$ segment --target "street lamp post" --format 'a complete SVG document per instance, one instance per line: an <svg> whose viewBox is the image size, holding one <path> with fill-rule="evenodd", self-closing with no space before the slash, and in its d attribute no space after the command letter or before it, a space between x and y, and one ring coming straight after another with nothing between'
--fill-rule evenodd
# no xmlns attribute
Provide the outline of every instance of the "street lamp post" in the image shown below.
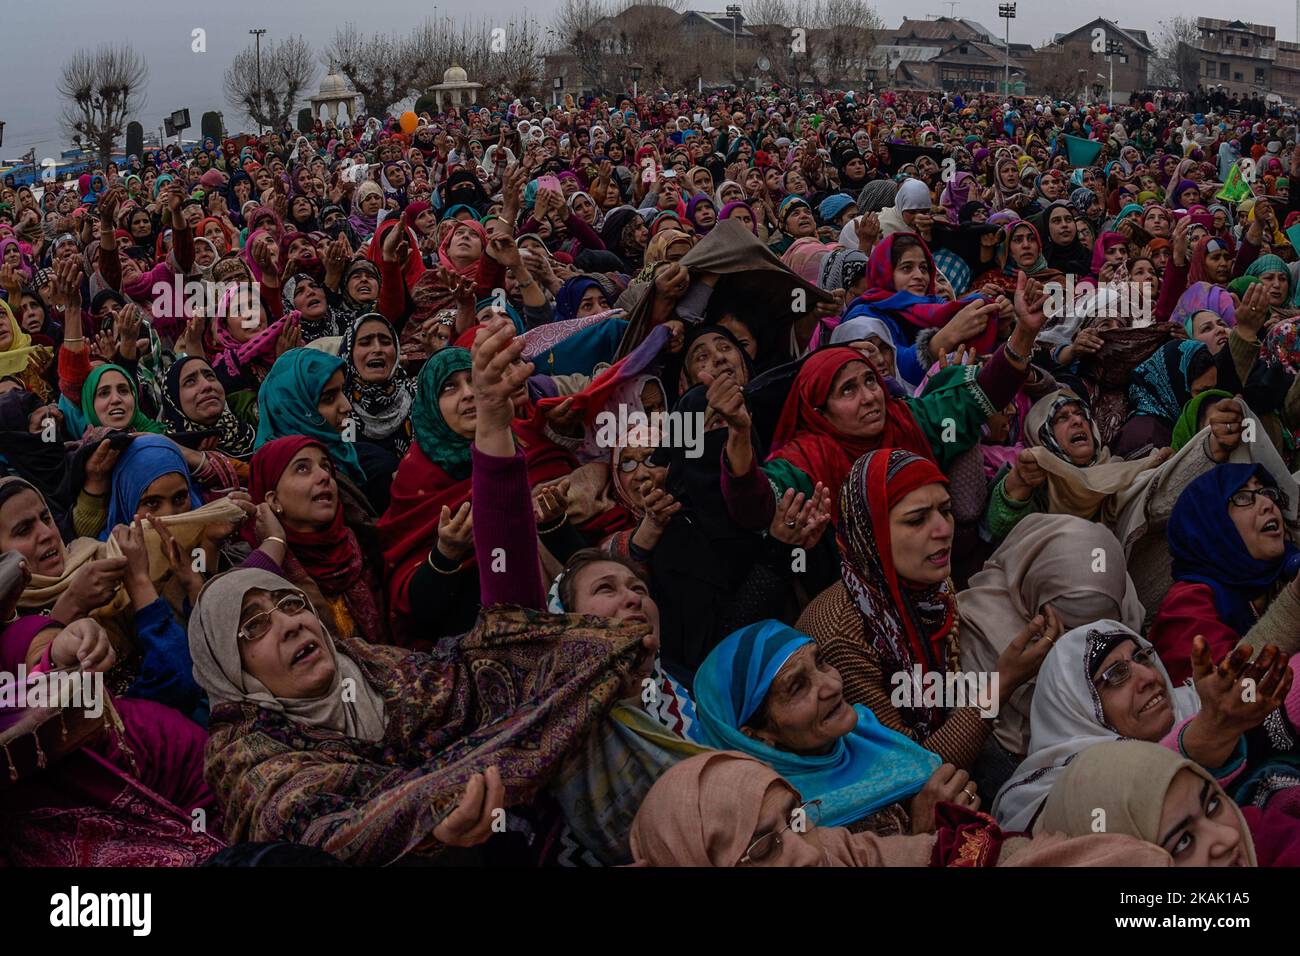
<svg viewBox="0 0 1300 956"><path fill-rule="evenodd" d="M257 94L255 102L259 105L259 112L261 108L263 92L261 84L260 61L260 37L268 31L264 28L248 30L250 34L255 36L256 81L257 87ZM259 138L263 131L260 116L259 119Z"/></svg>
<svg viewBox="0 0 1300 956"><path fill-rule="evenodd" d="M641 65L634 63L629 67L633 82L633 96L634 100L638 98L639 94L639 78L643 69Z"/></svg>
<svg viewBox="0 0 1300 956"><path fill-rule="evenodd" d="M1004 95L1009 95L1009 72L1010 68L1009 27L1010 20L1016 18L1016 2L999 4L999 17L1005 20L1005 45L1004 52L1005 56L1004 75Z"/></svg>
<svg viewBox="0 0 1300 956"><path fill-rule="evenodd" d="M736 22L740 16L740 4L731 4L727 9L727 16L731 17L732 25L732 81L735 82L736 76Z"/></svg>
<svg viewBox="0 0 1300 956"><path fill-rule="evenodd" d="M1115 56L1122 55L1124 49L1122 43L1118 41L1107 40L1106 47L1106 52L1109 63L1109 84L1108 107L1113 109L1114 99L1114 60Z"/></svg>
<svg viewBox="0 0 1300 956"><path fill-rule="evenodd" d="M553 96L554 100L554 106L558 107L560 94L563 88L563 77L556 76L553 82L553 86L554 92Z"/></svg>

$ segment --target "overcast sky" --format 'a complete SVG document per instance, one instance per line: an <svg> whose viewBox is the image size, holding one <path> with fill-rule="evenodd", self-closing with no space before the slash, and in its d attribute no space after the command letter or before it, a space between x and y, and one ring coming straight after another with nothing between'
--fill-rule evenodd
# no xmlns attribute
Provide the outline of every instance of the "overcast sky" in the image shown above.
<svg viewBox="0 0 1300 956"><path fill-rule="evenodd" d="M233 0L201 5L190 0L171 4L89 3L83 0L9 0L0 9L0 34L5 40L0 66L0 119L6 122L0 158L15 158L34 145L39 157L56 154L66 139L58 124L62 102L56 91L60 64L74 47L108 41L130 41L149 62L150 78L146 102L139 119L147 128L160 126L162 117L176 109L189 108L196 133L202 111L223 110L230 127L234 111L223 101L222 75L234 54L251 40L247 29L262 26L269 31L263 41L301 33L318 51L338 26L350 20L365 29L388 31L407 29L427 16L489 18L502 24L526 11L545 25L559 0L453 0L435 5L409 0ZM1069 30L1100 14L1125 26L1157 32L1160 19L1176 15L1224 15L1206 0L1188 5L1182 0L1091 0L1067 4L1059 0L1018 0L1018 18L1012 22L1011 40L1039 45L1055 33ZM1274 0L1235 0L1231 7L1233 17L1277 26L1281 39L1296 40L1294 6ZM949 15L954 7L938 0L879 0L875 5L887 27L896 27L904 16ZM975 19L1000 35L1003 23L997 19L998 0L967 0L956 5L955 15ZM192 53L192 30L206 30L207 53ZM686 2L690 9L723 10L727 1Z"/></svg>

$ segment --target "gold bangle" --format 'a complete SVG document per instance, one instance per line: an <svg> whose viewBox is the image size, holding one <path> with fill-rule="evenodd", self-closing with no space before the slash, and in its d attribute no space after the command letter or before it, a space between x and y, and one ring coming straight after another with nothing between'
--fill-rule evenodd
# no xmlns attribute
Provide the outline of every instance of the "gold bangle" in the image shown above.
<svg viewBox="0 0 1300 956"><path fill-rule="evenodd" d="M440 568L435 564L433 559L436 547L430 551L427 561L428 565L436 572L445 576L451 576L460 572L461 568L459 565L454 570L450 571L444 570Z"/></svg>
<svg viewBox="0 0 1300 956"><path fill-rule="evenodd" d="M287 541L281 537L275 536L269 536L263 539L263 544L270 541L274 541L279 543L287 549Z"/></svg>

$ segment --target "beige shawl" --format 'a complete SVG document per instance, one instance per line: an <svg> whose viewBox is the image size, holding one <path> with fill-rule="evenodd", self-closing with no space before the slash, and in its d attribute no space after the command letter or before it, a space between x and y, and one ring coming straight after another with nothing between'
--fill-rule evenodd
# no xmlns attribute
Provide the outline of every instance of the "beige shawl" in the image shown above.
<svg viewBox="0 0 1300 956"><path fill-rule="evenodd" d="M1185 769L1210 783L1221 799L1231 807L1245 845L1250 866L1257 865L1253 843L1247 823L1239 808L1224 792L1213 776L1199 765L1158 744L1133 740L1118 740L1094 744L1075 758L1053 788L1035 825L1035 832L1060 832L1072 837L1091 833L1100 818L1096 811L1103 810L1105 833L1131 835L1156 846L1160 838L1159 825L1166 794L1176 774Z"/></svg>
<svg viewBox="0 0 1300 956"><path fill-rule="evenodd" d="M1145 612L1126 569L1125 554L1116 536L1103 525L1070 515L1034 513L1021 520L957 599L961 621L960 644L962 670L985 673L996 671L998 657L1045 605L1050 604L1061 618L1066 631L1102 619L1117 619L1136 631L1141 625ZM1015 691L999 711L993 730L1000 744L1012 754L1027 754L1030 733L1029 718L1034 685L1032 680Z"/></svg>
<svg viewBox="0 0 1300 956"><path fill-rule="evenodd" d="M1154 451L1144 459L1133 461L1112 460L1109 449L1102 445L1095 423L1091 427L1097 455L1092 465L1081 468L1060 458L1041 443L1040 432L1047 424L1054 403L1061 397L1078 398L1069 389L1060 389L1045 396L1035 403L1026 416L1024 431L1025 446L1031 450L1039 466L1048 473L1049 510L1055 514L1066 514L1113 523L1119 511L1118 493L1130 487L1139 474L1157 467L1162 460L1160 451Z"/></svg>
<svg viewBox="0 0 1300 956"><path fill-rule="evenodd" d="M282 577L262 569L242 568L222 573L208 582L201 593L189 620L189 641L195 679L209 695L210 704L248 703L283 714L298 723L311 727L327 729L363 740L378 741L384 736L386 724L383 696L369 684L353 659L338 653L326 627L319 623L319 638L335 662L335 675L329 690L319 697L302 699L278 698L242 668L238 633L243 597L251 589L302 591Z"/></svg>

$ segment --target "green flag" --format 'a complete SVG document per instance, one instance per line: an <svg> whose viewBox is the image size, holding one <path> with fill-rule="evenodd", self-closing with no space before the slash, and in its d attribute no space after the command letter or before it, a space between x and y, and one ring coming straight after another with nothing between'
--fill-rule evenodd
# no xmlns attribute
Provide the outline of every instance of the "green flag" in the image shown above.
<svg viewBox="0 0 1300 956"><path fill-rule="evenodd" d="M1102 149L1102 143L1068 134L1064 134L1067 157L1072 167L1089 166L1095 161Z"/></svg>
<svg viewBox="0 0 1300 956"><path fill-rule="evenodd" d="M1234 162L1221 190L1216 194L1215 198L1231 202L1238 203L1252 195L1250 184L1246 182L1241 174L1238 163Z"/></svg>

